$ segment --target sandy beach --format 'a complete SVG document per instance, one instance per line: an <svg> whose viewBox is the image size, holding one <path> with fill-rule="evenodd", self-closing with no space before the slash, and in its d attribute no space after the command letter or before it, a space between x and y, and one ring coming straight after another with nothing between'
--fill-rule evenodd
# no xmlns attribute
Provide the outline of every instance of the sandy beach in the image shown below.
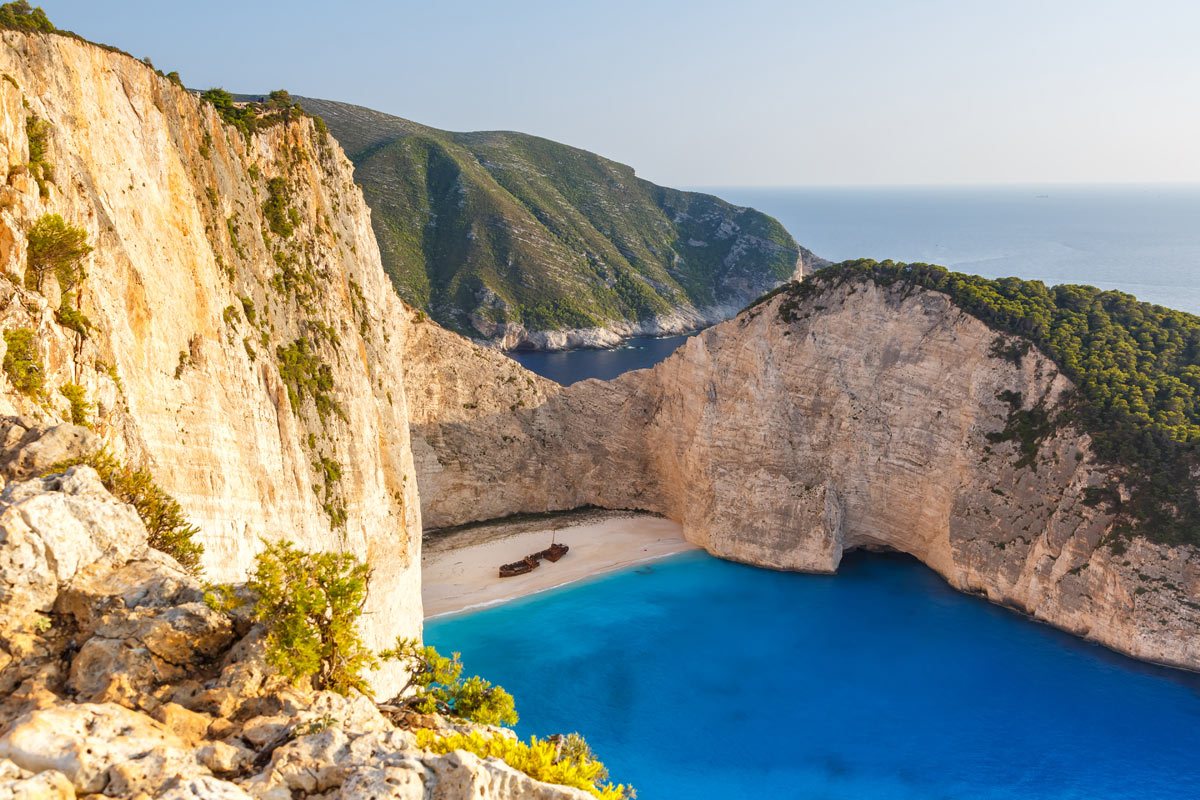
<svg viewBox="0 0 1200 800"><path fill-rule="evenodd" d="M629 512L585 511L532 520L495 522L454 531L427 533L423 543L422 573L424 613L427 618L514 599L626 566L696 548L684 540L680 524L658 516ZM504 579L498 578L498 567L548 547L553 534L556 541L569 545L570 550L557 564L545 561L530 573Z"/></svg>

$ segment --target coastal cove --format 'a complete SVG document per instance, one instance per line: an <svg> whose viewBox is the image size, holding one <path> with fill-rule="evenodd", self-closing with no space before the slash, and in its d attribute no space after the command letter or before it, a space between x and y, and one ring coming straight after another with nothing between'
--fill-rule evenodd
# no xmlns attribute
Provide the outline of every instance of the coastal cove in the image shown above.
<svg viewBox="0 0 1200 800"><path fill-rule="evenodd" d="M556 351L541 351L521 350L511 351L506 354L529 370L563 385L568 385L587 379L609 380L629 371L651 367L668 357L693 334L662 337L637 337L629 339L619 347L607 349L587 349Z"/></svg>
<svg viewBox="0 0 1200 800"><path fill-rule="evenodd" d="M426 640L443 651L461 651L468 670L485 674L514 693L522 719L516 730L522 736L572 729L581 731L614 775L636 785L643 800L705 798L1193 798L1200 792L1200 770L1190 746L1200 732L1200 676L1142 664L954 590L931 571L903 555L857 554L848 557L835 577L769 571L687 553L477 612L444 617L426 623Z"/></svg>

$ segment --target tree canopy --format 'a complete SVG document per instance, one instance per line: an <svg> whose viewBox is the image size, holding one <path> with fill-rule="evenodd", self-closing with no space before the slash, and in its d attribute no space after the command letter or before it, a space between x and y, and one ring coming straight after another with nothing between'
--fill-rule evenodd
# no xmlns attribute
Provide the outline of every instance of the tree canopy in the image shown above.
<svg viewBox="0 0 1200 800"><path fill-rule="evenodd" d="M33 7L25 0L0 4L0 28L39 32L55 32L55 27L49 20L41 7Z"/></svg>

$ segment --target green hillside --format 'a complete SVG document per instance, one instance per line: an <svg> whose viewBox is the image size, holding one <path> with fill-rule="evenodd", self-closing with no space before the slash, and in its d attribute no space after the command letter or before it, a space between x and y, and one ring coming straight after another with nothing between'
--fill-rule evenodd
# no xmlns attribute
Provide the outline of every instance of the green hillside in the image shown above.
<svg viewBox="0 0 1200 800"><path fill-rule="evenodd" d="M476 336L494 334L498 324L518 323L531 331L598 326L610 321L644 321L680 308L738 307L778 283L792 278L799 259L820 261L799 246L776 220L752 209L736 207L709 195L667 189L638 178L631 168L578 149L528 135L509 132L450 133L353 105L298 97L305 110L323 118L356 166L356 177L369 203L385 269L402 297L448 327Z"/></svg>

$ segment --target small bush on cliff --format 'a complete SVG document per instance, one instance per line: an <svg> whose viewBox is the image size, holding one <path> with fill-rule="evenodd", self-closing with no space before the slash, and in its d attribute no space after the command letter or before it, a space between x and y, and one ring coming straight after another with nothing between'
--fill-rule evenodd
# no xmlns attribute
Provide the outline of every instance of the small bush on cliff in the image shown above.
<svg viewBox="0 0 1200 800"><path fill-rule="evenodd" d="M286 541L269 545L259 556L248 587L257 594L255 617L268 626L267 654L268 662L290 679L311 678L314 688L332 690L345 695L353 690L371 694L362 674L378 662L362 642L356 626L367 597L370 569L350 553L312 553L303 551Z"/></svg>
<svg viewBox="0 0 1200 800"><path fill-rule="evenodd" d="M83 386L71 382L60 387L59 392L68 401L70 408L70 421L74 424L83 426L90 429L93 427L87 419L93 405L86 400L86 391Z"/></svg>
<svg viewBox="0 0 1200 800"><path fill-rule="evenodd" d="M398 661L409 671L409 681L393 701L422 713L439 713L490 725L516 725L518 718L512 696L503 689L477 676L461 679L463 667L458 652L447 658L441 655L432 646L423 646L415 639L398 638L394 647L379 653L379 658L384 661ZM404 697L414 688L416 693L410 697Z"/></svg>
<svg viewBox="0 0 1200 800"><path fill-rule="evenodd" d="M331 367L322 361L309 339L301 337L287 346L277 346L276 351L281 376L287 385L290 404L295 413L299 413L305 397L311 395L322 421L332 414L345 418L345 412L332 394L334 385Z"/></svg>
<svg viewBox="0 0 1200 800"><path fill-rule="evenodd" d="M44 369L37 352L34 334L30 328L19 328L11 331L5 331L3 335L7 348L3 361L2 367L15 388L30 397L37 397L41 392L44 376Z"/></svg>
<svg viewBox="0 0 1200 800"><path fill-rule="evenodd" d="M189 524L177 501L158 486L146 469L135 469L123 464L104 449L95 454L57 463L47 473L56 473L77 465L86 465L95 469L105 487L118 499L132 505L147 528L150 546L173 557L191 574L198 575L202 572L200 560L205 548L193 539L200 529Z"/></svg>
<svg viewBox="0 0 1200 800"><path fill-rule="evenodd" d="M531 737L529 743L513 740L501 735L487 736L476 732L443 736L432 730L417 730L417 746L437 754L445 754L460 750L468 751L482 758L495 757L536 780L580 789L602 800L624 800L637 796L631 787L602 784L606 770L601 762L582 757L573 758L565 754L552 742Z"/></svg>
<svg viewBox="0 0 1200 800"><path fill-rule="evenodd" d="M268 196L263 209L270 231L286 239L292 235L294 228L288 206L289 194L286 181L282 178L278 177L269 180L267 186Z"/></svg>
<svg viewBox="0 0 1200 800"><path fill-rule="evenodd" d="M46 159L49 136L51 127L49 123L39 118L35 115L28 115L26 122L26 132L28 144L29 160L27 167L39 188L39 193L42 198L49 198L49 183L53 181L54 170L52 165Z"/></svg>
<svg viewBox="0 0 1200 800"><path fill-rule="evenodd" d="M93 249L87 242L87 234L84 229L68 224L59 214L46 214L39 218L27 233L28 243L28 263L25 278L26 289L41 292L45 275L50 272L54 273L64 293L69 292L86 277L80 261Z"/></svg>

